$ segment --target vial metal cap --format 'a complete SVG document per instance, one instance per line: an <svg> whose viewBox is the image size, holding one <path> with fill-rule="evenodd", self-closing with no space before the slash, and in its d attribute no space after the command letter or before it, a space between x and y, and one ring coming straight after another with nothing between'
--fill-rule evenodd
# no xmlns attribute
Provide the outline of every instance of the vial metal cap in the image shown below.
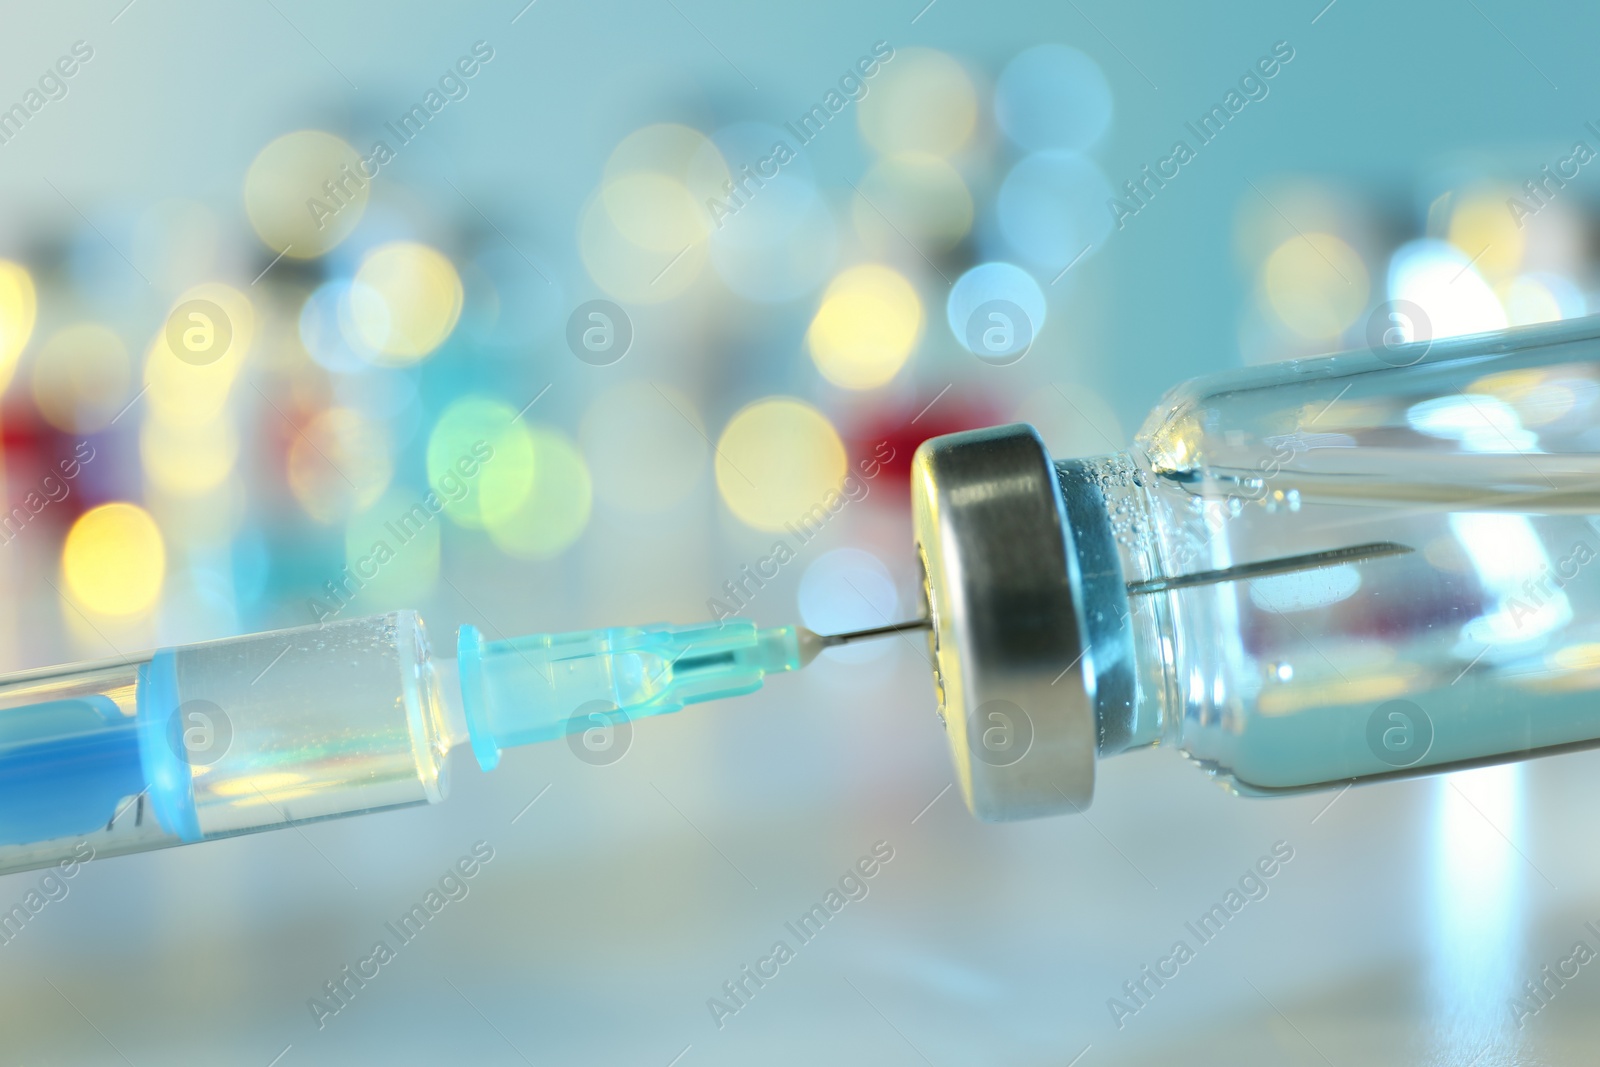
<svg viewBox="0 0 1600 1067"><path fill-rule="evenodd" d="M1024 424L946 435L925 441L914 456L911 479L914 531L931 625L930 638L940 708L963 796L974 815L988 822L1022 819L1086 809L1092 797L1097 739L1094 666L1087 646L1077 558L1054 465L1036 430Z"/></svg>

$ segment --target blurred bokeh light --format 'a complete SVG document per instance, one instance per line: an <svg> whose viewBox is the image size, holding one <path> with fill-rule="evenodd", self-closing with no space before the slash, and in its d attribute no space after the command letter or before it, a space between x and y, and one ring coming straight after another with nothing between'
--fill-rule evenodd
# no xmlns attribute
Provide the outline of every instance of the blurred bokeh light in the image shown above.
<svg viewBox="0 0 1600 1067"><path fill-rule="evenodd" d="M364 258L346 295L351 320L360 345L394 362L403 363L423 358L439 346L455 327L462 309L463 289L453 264L437 250L412 242L397 242L374 249Z"/></svg>
<svg viewBox="0 0 1600 1067"><path fill-rule="evenodd" d="M817 408L789 397L769 397L753 402L736 413L722 431L716 448L715 475L722 499L739 519L758 529L778 531L838 491L848 466L843 444L831 422Z"/></svg>
<svg viewBox="0 0 1600 1067"><path fill-rule="evenodd" d="M860 390L878 387L892 379L910 356L922 332L924 316L919 296L909 282L894 270L877 264L867 264L844 271L830 283L808 330L807 339L812 358L822 375L841 388Z"/></svg>
<svg viewBox="0 0 1600 1067"><path fill-rule="evenodd" d="M77 604L93 612L108 615L132 615L153 609L162 590L166 561L163 536L148 512L133 503L119 502L102 505L83 514L68 532L62 552L61 569L67 589Z"/></svg>
<svg viewBox="0 0 1600 1067"><path fill-rule="evenodd" d="M327 253L351 234L361 220L368 201L370 181L363 176L361 157L350 145L336 135L320 130L300 130L280 136L262 148L245 175L244 198L249 220L260 240L277 253L297 259L311 259Z"/></svg>

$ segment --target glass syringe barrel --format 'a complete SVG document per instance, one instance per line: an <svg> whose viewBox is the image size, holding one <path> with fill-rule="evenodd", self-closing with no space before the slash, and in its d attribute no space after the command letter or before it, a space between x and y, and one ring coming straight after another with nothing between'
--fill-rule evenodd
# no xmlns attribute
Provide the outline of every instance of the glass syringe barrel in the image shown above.
<svg viewBox="0 0 1600 1067"><path fill-rule="evenodd" d="M548 740L593 727L677 710L687 704L755 691L769 673L797 669L815 655L821 640L793 626L761 630L743 619L686 626L623 627L486 641L470 626L461 628L459 664L433 663L421 621L414 612L403 612L178 647L116 661L40 669L0 678L0 874L86 857L109 856L441 800L447 791L446 760L452 746L469 741L484 771L495 768L502 748Z"/></svg>
<svg viewBox="0 0 1600 1067"><path fill-rule="evenodd" d="M449 736L421 622L414 612L398 613L197 644L114 661L28 671L0 679L0 874L84 856L85 843L97 858L443 799Z"/></svg>

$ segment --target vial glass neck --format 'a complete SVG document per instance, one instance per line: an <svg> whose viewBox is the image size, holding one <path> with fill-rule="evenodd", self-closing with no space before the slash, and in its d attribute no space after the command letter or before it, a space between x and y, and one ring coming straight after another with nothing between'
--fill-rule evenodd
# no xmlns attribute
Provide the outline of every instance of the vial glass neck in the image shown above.
<svg viewBox="0 0 1600 1067"><path fill-rule="evenodd" d="M1168 712L1180 706L1166 597L1130 595L1128 586L1160 578L1164 573L1146 479L1127 451L1083 459L1058 461L1056 467L1068 524L1072 531L1085 624L1085 653L1094 671L1099 755L1104 756L1160 742L1175 717Z"/></svg>

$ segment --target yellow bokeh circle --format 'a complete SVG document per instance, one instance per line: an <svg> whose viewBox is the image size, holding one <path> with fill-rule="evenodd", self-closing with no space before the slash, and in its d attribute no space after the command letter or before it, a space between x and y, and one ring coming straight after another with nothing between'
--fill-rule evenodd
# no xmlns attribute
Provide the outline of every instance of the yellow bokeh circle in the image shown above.
<svg viewBox="0 0 1600 1067"><path fill-rule="evenodd" d="M827 380L849 390L873 389L890 381L907 360L920 337L923 325L922 304L910 282L897 272L879 264L866 264L844 271L828 286L806 336L813 361Z"/></svg>
<svg viewBox="0 0 1600 1067"><path fill-rule="evenodd" d="M664 123L642 127L621 140L608 159L601 179L601 199L614 224L626 239L642 248L675 254L687 243L704 241L714 225L707 203L708 198L727 196L726 188L731 176L726 162L714 143L702 132L680 124Z"/></svg>
<svg viewBox="0 0 1600 1067"><path fill-rule="evenodd" d="M272 250L292 258L307 259L320 256L341 243L355 227L366 207L370 183L363 175L360 156L345 140L322 130L299 130L278 137L263 148L247 170L243 192L247 216L260 239Z"/></svg>
<svg viewBox="0 0 1600 1067"><path fill-rule="evenodd" d="M57 331L43 345L33 363L32 384L33 399L41 415L53 426L67 432L90 433L105 429L121 412L131 397L133 367L127 348L120 336L104 325L80 322Z"/></svg>
<svg viewBox="0 0 1600 1067"><path fill-rule="evenodd" d="M1512 277L1521 265L1525 249L1526 233L1524 225L1507 207L1507 196L1518 191L1502 189L1480 191L1463 196L1451 212L1448 228L1448 241L1470 259L1480 274L1492 283Z"/></svg>
<svg viewBox="0 0 1600 1067"><path fill-rule="evenodd" d="M695 239L671 251L646 248L630 238L620 227L602 195L593 198L582 210L578 225L579 253L588 272L598 286L613 299L626 303L659 303L677 297L689 288L702 272L708 257L708 241Z"/></svg>
<svg viewBox="0 0 1600 1067"><path fill-rule="evenodd" d="M377 355L379 362L391 364L412 363L433 351L450 335L460 317L464 294L459 274L448 258L433 248L416 242L400 241L380 246L366 255L354 278L349 294L349 320L357 334L360 347Z"/></svg>
<svg viewBox="0 0 1600 1067"><path fill-rule="evenodd" d="M759 529L776 531L828 504L846 475L847 458L844 447L831 422L817 409L797 399L778 396L755 401L737 412L725 427L717 445L715 464L716 483L723 501L740 520Z"/></svg>
<svg viewBox="0 0 1600 1067"><path fill-rule="evenodd" d="M721 192L723 183L730 178L727 164L713 142L703 132L685 125L673 123L660 123L642 127L629 134L618 143L606 162L602 177L603 184L609 184L628 174L647 172L664 174L681 182L698 195L710 195Z"/></svg>
<svg viewBox="0 0 1600 1067"><path fill-rule="evenodd" d="M1521 276L1511 282L1500 296L1505 307L1509 325L1515 326L1557 321L1565 316L1561 301L1547 281L1535 276Z"/></svg>
<svg viewBox="0 0 1600 1067"><path fill-rule="evenodd" d="M618 231L626 239L644 249L674 254L689 244L706 240L711 228L711 215L681 181L661 173L642 172L624 175L606 185L602 193L605 208Z"/></svg>
<svg viewBox="0 0 1600 1067"><path fill-rule="evenodd" d="M161 592L165 569L165 548L161 532L148 512L132 503L118 502L98 506L81 515L69 531L62 552L62 574L68 592L78 606L102 615L123 616L139 614L153 608Z"/></svg>
<svg viewBox="0 0 1600 1067"><path fill-rule="evenodd" d="M255 311L249 299L239 291L219 283L206 283L187 290L173 303L175 309L197 300L209 301L227 317L229 341L227 349L202 364L186 361L173 351L165 324L156 334L147 352L144 369L145 394L140 404L148 415L176 425L197 425L217 419L226 408L233 385L250 350L255 330Z"/></svg>
<svg viewBox="0 0 1600 1067"><path fill-rule="evenodd" d="M1279 320L1293 332L1311 341L1334 341L1356 321L1366 307L1370 292L1370 278L1360 255L1339 237L1326 233L1314 232L1286 240L1270 255L1262 269L1262 283L1267 302Z"/></svg>
<svg viewBox="0 0 1600 1067"><path fill-rule="evenodd" d="M664 123L643 127L624 137L607 160L597 192L581 212L578 223L579 253L589 274L606 293L616 299L636 303L653 303L672 299L686 290L699 276L707 259L707 241L715 224L707 201L726 197L730 174L725 159L706 135L682 124Z"/></svg>
<svg viewBox="0 0 1600 1067"><path fill-rule="evenodd" d="M966 146L975 129L978 111L977 91L962 64L946 53L920 48L897 49L891 62L885 63L872 90L858 103L861 134L870 146L882 153L924 152L946 157Z"/></svg>
<svg viewBox="0 0 1600 1067"><path fill-rule="evenodd" d="M25 267L12 261L0 260L0 392L9 383L19 357L31 336L37 319L37 295L33 279Z"/></svg>

